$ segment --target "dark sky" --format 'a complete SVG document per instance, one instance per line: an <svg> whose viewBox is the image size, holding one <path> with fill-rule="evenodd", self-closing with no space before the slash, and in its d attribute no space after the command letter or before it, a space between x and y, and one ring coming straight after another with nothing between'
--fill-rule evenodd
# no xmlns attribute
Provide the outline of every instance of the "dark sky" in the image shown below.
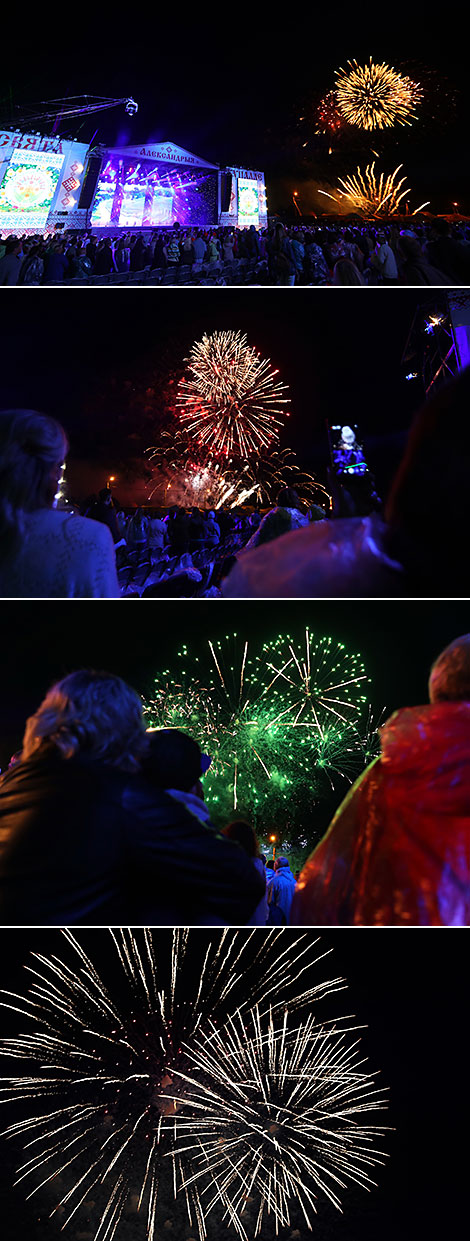
<svg viewBox="0 0 470 1241"><path fill-rule="evenodd" d="M127 600L119 603L66 601L3 602L3 652L0 740L0 764L3 768L21 742L26 717L35 710L52 681L79 667L103 668L126 678L143 696L151 693L153 677L168 667L177 666L177 650L185 642L191 653L198 654L208 638L220 639L232 633L258 644L285 632L302 640L306 625L319 636L330 634L363 656L372 684L369 691L376 713L426 701L428 670L437 653L458 635L470 631L470 605L465 601L272 601L240 602L186 601L145 602Z"/></svg>
<svg viewBox="0 0 470 1241"><path fill-rule="evenodd" d="M403 443L397 433L408 427L413 411L422 400L420 383L405 383L401 359L416 307L433 299L433 293L405 289L377 290L359 298L353 290L296 290L293 296L284 290L171 290L99 290L90 296L87 290L42 291L40 313L36 297L25 298L21 290L11 291L2 329L3 355L0 385L0 407L37 407L60 418L69 434L72 455L93 459L100 427L92 397L97 386L104 392L115 376L119 386L127 379L140 386L162 353L179 378L192 343L206 332L227 329L246 331L248 340L279 369L279 378L289 386L291 413L281 437L282 446L290 445L299 455L299 462L323 472L328 458L325 419L354 421L371 440L372 466L386 471L392 467ZM104 449L106 461L113 474L113 417ZM147 440L140 445L140 453L153 438L150 421ZM136 452L135 444L126 441L125 452ZM133 427L131 418L124 429L131 435ZM111 388L107 405L112 409ZM96 489L95 481L84 492Z"/></svg>
<svg viewBox="0 0 470 1241"><path fill-rule="evenodd" d="M378 1085L390 1087L390 1109L376 1118L395 1129L385 1137L384 1148L390 1153L386 1167L375 1170L378 1187L367 1192L352 1188L345 1192L343 1216L321 1201L314 1234L301 1229L302 1241L315 1236L325 1241L395 1241L398 1235L405 1241L436 1241L461 1235L467 1213L466 1179L462 1130L468 1107L468 1087L466 1034L467 1026L462 984L466 961L463 933L449 931L346 929L324 931L319 942L323 951L333 947L333 953L315 967L314 982L340 974L347 980L348 989L321 1002L323 1017L349 1013L368 1028L360 1034L370 1068L380 1070ZM32 1241L48 1241L60 1236L57 1223L47 1219L53 1200L46 1189L26 1204L24 1186L12 1189L13 1171L22 1161L20 1147L2 1139L2 1157L0 1161L0 1202L3 1241L13 1241L26 1236ZM1 987L21 991L27 985L23 969L30 951L63 954L59 931L0 931ZM78 932L86 950L101 962L106 930ZM26 1026L19 1016L0 1010L1 1035L12 1036ZM123 1222L121 1241L133 1241L145 1236L145 1228ZM73 1239L86 1235L86 1224L80 1216L67 1232ZM194 1235L187 1227L177 1231L178 1239ZM290 1231L281 1232L281 1241L288 1241Z"/></svg>
<svg viewBox="0 0 470 1241"><path fill-rule="evenodd" d="M417 62L433 75L420 122L409 133L407 127L394 131L389 152L393 167L403 159L413 189L412 204L431 198L434 209L447 210L455 197L468 206L469 181L463 153L468 114L467 51L459 11L437 17L417 3L395 13L380 5L341 6L339 12L320 11L316 5L291 14L290 10L222 10L216 6L164 12L114 7L112 12L95 8L67 15L59 10L51 21L42 13L28 17L28 38L19 36L16 13L6 19L12 26L11 38L3 33L6 54L2 82L4 122L24 114L26 106L81 93L119 98L131 95L139 102L139 114L130 120L122 107L90 117L80 130L81 119L63 124L62 132L89 141L98 126L96 141L134 143L168 139L212 161L265 169L273 184L274 206L283 201L275 184L285 174L322 180L324 166L316 153L308 169L299 167L301 148L294 124L308 102L333 88L335 70L352 58L364 64L371 56L405 70L410 62ZM352 171L358 161L348 148L340 155L345 171ZM456 92L457 105L449 110L447 92Z"/></svg>

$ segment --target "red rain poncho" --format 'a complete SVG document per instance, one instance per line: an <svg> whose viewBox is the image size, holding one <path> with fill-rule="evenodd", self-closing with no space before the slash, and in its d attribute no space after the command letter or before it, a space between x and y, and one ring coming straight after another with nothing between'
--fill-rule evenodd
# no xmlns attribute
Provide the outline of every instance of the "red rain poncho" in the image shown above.
<svg viewBox="0 0 470 1241"><path fill-rule="evenodd" d="M470 702L438 702L431 705L398 710L381 729L381 755L358 780L336 814L325 837L312 854L301 873L292 906L291 923L295 925L470 925Z"/></svg>

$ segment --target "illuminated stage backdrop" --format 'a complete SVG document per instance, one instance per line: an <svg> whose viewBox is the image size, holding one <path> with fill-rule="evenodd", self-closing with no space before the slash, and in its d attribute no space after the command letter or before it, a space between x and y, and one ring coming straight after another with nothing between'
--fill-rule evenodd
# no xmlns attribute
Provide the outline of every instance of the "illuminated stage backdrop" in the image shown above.
<svg viewBox="0 0 470 1241"><path fill-rule="evenodd" d="M238 222L239 226L252 226L259 227L259 202L257 182L253 181L239 179L238 184Z"/></svg>
<svg viewBox="0 0 470 1241"><path fill-rule="evenodd" d="M77 203L88 145L58 138L44 138L39 135L20 134L14 131L0 131L0 230L5 233L38 232L59 221L66 221Z"/></svg>
<svg viewBox="0 0 470 1241"><path fill-rule="evenodd" d="M180 225L202 227L218 224L231 226L264 228L267 222L264 173L231 167L224 170L170 142L158 144L116 148L97 147L90 154L101 157L101 167L98 175L88 222L96 230Z"/></svg>
<svg viewBox="0 0 470 1241"><path fill-rule="evenodd" d="M33 152L21 150L15 150L6 169L0 189L0 227L11 228L12 232L19 228L30 227L40 229L44 229L56 190L63 158L60 154Z"/></svg>
<svg viewBox="0 0 470 1241"><path fill-rule="evenodd" d="M112 148L101 146L90 148L85 144L60 137L0 130L0 231L4 236L10 233L37 233L59 228L76 228L79 232L91 226L97 231L180 225L199 227L217 225L264 228L267 222L266 190L263 172L233 166L224 169L168 141L146 145Z"/></svg>
<svg viewBox="0 0 470 1241"><path fill-rule="evenodd" d="M170 226L177 222L181 225L208 225L217 223L217 173L198 169L175 167L171 165L111 155L103 165L97 184L90 220L91 226L103 228Z"/></svg>
<svg viewBox="0 0 470 1241"><path fill-rule="evenodd" d="M225 169L225 174L231 174L231 189L230 200L226 210L221 212L218 223L244 228L254 225L256 229L265 228L267 224L267 208L265 178L263 172L233 167Z"/></svg>

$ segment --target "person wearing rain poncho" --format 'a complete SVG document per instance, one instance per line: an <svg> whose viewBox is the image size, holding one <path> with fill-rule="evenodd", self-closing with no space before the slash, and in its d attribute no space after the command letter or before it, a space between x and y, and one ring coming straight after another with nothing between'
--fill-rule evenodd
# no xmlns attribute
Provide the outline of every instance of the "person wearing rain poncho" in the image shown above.
<svg viewBox="0 0 470 1241"><path fill-rule="evenodd" d="M291 924L305 925L470 925L470 633L455 640L436 660L429 679L429 704L396 711L381 730L381 754L359 779L338 810L327 833L308 860L301 873L292 905Z"/></svg>

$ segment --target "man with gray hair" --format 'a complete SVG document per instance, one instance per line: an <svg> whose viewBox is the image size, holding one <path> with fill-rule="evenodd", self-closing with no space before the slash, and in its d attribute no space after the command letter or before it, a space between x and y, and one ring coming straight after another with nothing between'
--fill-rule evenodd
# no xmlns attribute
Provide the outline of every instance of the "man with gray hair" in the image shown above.
<svg viewBox="0 0 470 1241"><path fill-rule="evenodd" d="M358 780L338 810L327 833L301 871L292 907L291 922L296 925L470 925L470 634L464 634L449 645L436 659L429 678L429 705L398 709L380 730L381 753Z"/></svg>

